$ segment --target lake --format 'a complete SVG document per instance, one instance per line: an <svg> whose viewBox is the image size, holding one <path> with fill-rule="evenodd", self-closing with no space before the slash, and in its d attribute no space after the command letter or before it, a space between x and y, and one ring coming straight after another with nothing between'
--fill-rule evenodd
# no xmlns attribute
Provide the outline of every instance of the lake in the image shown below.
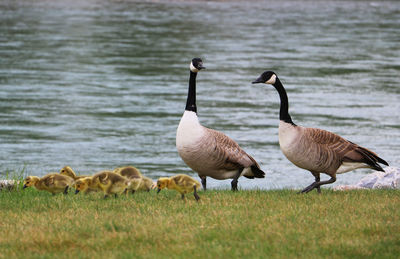
<svg viewBox="0 0 400 259"><path fill-rule="evenodd" d="M29 1L1 0L0 6L0 171L3 175L10 170L20 170L25 167L27 174L40 175L60 170L66 164L82 175L125 165L135 165L146 175L154 179L179 173L198 176L181 161L175 146L176 129L185 108L189 75L189 63L193 57L201 57L207 69L197 75L197 103L200 120L203 125L223 132L238 142L244 150L255 158L266 173L266 178L257 180L239 179L239 188L275 189L280 188L301 188L313 182L314 178L310 173L291 164L278 148L279 96L272 86L250 84L265 70L275 71L287 89L293 121L299 125L322 128L333 132L376 152L392 166L400 166L400 3L396 1L163 1L49 0ZM340 175L334 185L354 183L371 171L362 169ZM219 181L208 179L210 188L230 188L230 180Z"/></svg>

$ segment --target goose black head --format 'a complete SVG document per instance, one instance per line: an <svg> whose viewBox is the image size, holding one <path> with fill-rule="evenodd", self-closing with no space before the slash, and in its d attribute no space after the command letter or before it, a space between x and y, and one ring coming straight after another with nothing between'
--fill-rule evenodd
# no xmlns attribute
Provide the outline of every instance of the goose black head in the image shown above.
<svg viewBox="0 0 400 259"><path fill-rule="evenodd" d="M205 69L205 67L203 67L203 63L201 59L199 58L193 58L191 63L190 65L190 69L191 71L196 73L200 71L201 69Z"/></svg>
<svg viewBox="0 0 400 259"><path fill-rule="evenodd" d="M271 85L275 84L277 76L276 75L273 71L266 71L262 73L259 78L258 78L254 81L251 83L254 84L258 83L273 84Z"/></svg>

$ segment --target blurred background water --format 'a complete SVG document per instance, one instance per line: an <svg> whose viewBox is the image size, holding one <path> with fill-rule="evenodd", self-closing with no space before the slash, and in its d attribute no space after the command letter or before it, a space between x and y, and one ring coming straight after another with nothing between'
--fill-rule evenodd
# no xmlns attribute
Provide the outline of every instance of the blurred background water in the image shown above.
<svg viewBox="0 0 400 259"><path fill-rule="evenodd" d="M124 165L135 165L152 178L184 172L197 177L180 159L175 146L176 129L185 107L189 74L188 66L192 57L201 57L207 69L197 76L197 103L200 120L203 125L224 132L235 140L258 161L266 173L266 179L256 180L239 179L239 188L302 188L314 180L310 173L294 166L281 153L278 142L278 126L279 96L271 86L250 84L263 70L274 70L281 79L288 92L292 117L296 124L329 130L376 152L393 166L400 166L400 3L396 1L167 1L48 0L30 1L0 0L0 173L25 168L27 174L43 175L69 165L79 173L85 174ZM358 170L339 176L336 185L354 183L372 170ZM230 181L208 180L209 187L230 189Z"/></svg>

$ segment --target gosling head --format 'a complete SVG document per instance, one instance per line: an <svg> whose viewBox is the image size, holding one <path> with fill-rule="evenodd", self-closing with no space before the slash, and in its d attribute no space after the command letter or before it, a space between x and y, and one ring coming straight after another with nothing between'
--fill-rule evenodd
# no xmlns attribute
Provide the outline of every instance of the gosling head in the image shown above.
<svg viewBox="0 0 400 259"><path fill-rule="evenodd" d="M272 71L266 71L262 73L256 80L252 82L252 84L261 83L269 84L274 85L276 81L277 77L275 73Z"/></svg>
<svg viewBox="0 0 400 259"><path fill-rule="evenodd" d="M205 66L204 68L203 63L201 59L199 58L193 58L190 64L190 70L195 73L199 72L201 69L205 69Z"/></svg>
<svg viewBox="0 0 400 259"><path fill-rule="evenodd" d="M60 171L60 174L68 176L71 176L72 175L71 171L72 173L72 168L68 166L63 167Z"/></svg>
<svg viewBox="0 0 400 259"><path fill-rule="evenodd" d="M158 187L157 193L158 193L163 189L167 187L170 180L171 179L164 177L162 177L158 179L157 184L157 189Z"/></svg>
<svg viewBox="0 0 400 259"><path fill-rule="evenodd" d="M75 194L77 194L81 191L84 191L88 189L89 187L89 186L91 179L90 177L85 177L87 178L82 178L77 180L74 185L75 185Z"/></svg>
<svg viewBox="0 0 400 259"><path fill-rule="evenodd" d="M23 189L24 189L31 186L35 185L36 182L39 181L39 177L35 176L29 176L25 178L24 181Z"/></svg>

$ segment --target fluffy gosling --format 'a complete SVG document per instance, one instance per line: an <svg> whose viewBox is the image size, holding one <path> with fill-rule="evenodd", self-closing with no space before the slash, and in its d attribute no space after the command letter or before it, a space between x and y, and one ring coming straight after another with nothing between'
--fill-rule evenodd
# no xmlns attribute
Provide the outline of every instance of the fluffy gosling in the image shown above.
<svg viewBox="0 0 400 259"><path fill-rule="evenodd" d="M29 176L25 178L24 183L23 189L32 186L41 191L47 191L53 194L54 195L57 193L63 192L64 194L68 194L68 190L71 185L72 185L74 181L71 177L63 175L61 175L57 173L51 173L40 178L36 176Z"/></svg>
<svg viewBox="0 0 400 259"><path fill-rule="evenodd" d="M78 176L70 166L66 166L62 168L59 173L63 175L69 176L70 177L74 179L75 180L86 177L88 177L88 175L80 175Z"/></svg>
<svg viewBox="0 0 400 259"><path fill-rule="evenodd" d="M126 167L115 168L112 172L118 174L127 178L138 178L142 177L140 170L135 167L131 166L124 166Z"/></svg>
<svg viewBox="0 0 400 259"><path fill-rule="evenodd" d="M166 188L171 189L178 191L181 195L182 199L184 199L184 194L194 192L194 196L197 202L200 198L197 193L197 189L199 189L201 185L198 181L187 175L182 174L178 174L169 178L163 177L159 178L157 182L158 194L162 189Z"/></svg>
<svg viewBox="0 0 400 259"><path fill-rule="evenodd" d="M127 166L125 167L117 168L113 170L113 172L125 177L129 179L131 183L130 187L127 189L132 192L132 195L136 191L150 191L153 185L154 185L153 181L149 178L142 175L140 171L140 170L135 167L131 166Z"/></svg>
<svg viewBox="0 0 400 259"><path fill-rule="evenodd" d="M145 191L149 192L152 188L153 190L155 186L155 184L152 179L149 178L145 176L142 176L142 180L139 186L138 190L141 191Z"/></svg>
<svg viewBox="0 0 400 259"><path fill-rule="evenodd" d="M104 194L104 198L107 198L110 194L114 194L116 198L118 194L124 192L125 194L131 183L128 179L120 175L114 173L110 171L102 171L97 173L91 177L82 178L77 180L75 184L76 194L89 188L102 190Z"/></svg>

